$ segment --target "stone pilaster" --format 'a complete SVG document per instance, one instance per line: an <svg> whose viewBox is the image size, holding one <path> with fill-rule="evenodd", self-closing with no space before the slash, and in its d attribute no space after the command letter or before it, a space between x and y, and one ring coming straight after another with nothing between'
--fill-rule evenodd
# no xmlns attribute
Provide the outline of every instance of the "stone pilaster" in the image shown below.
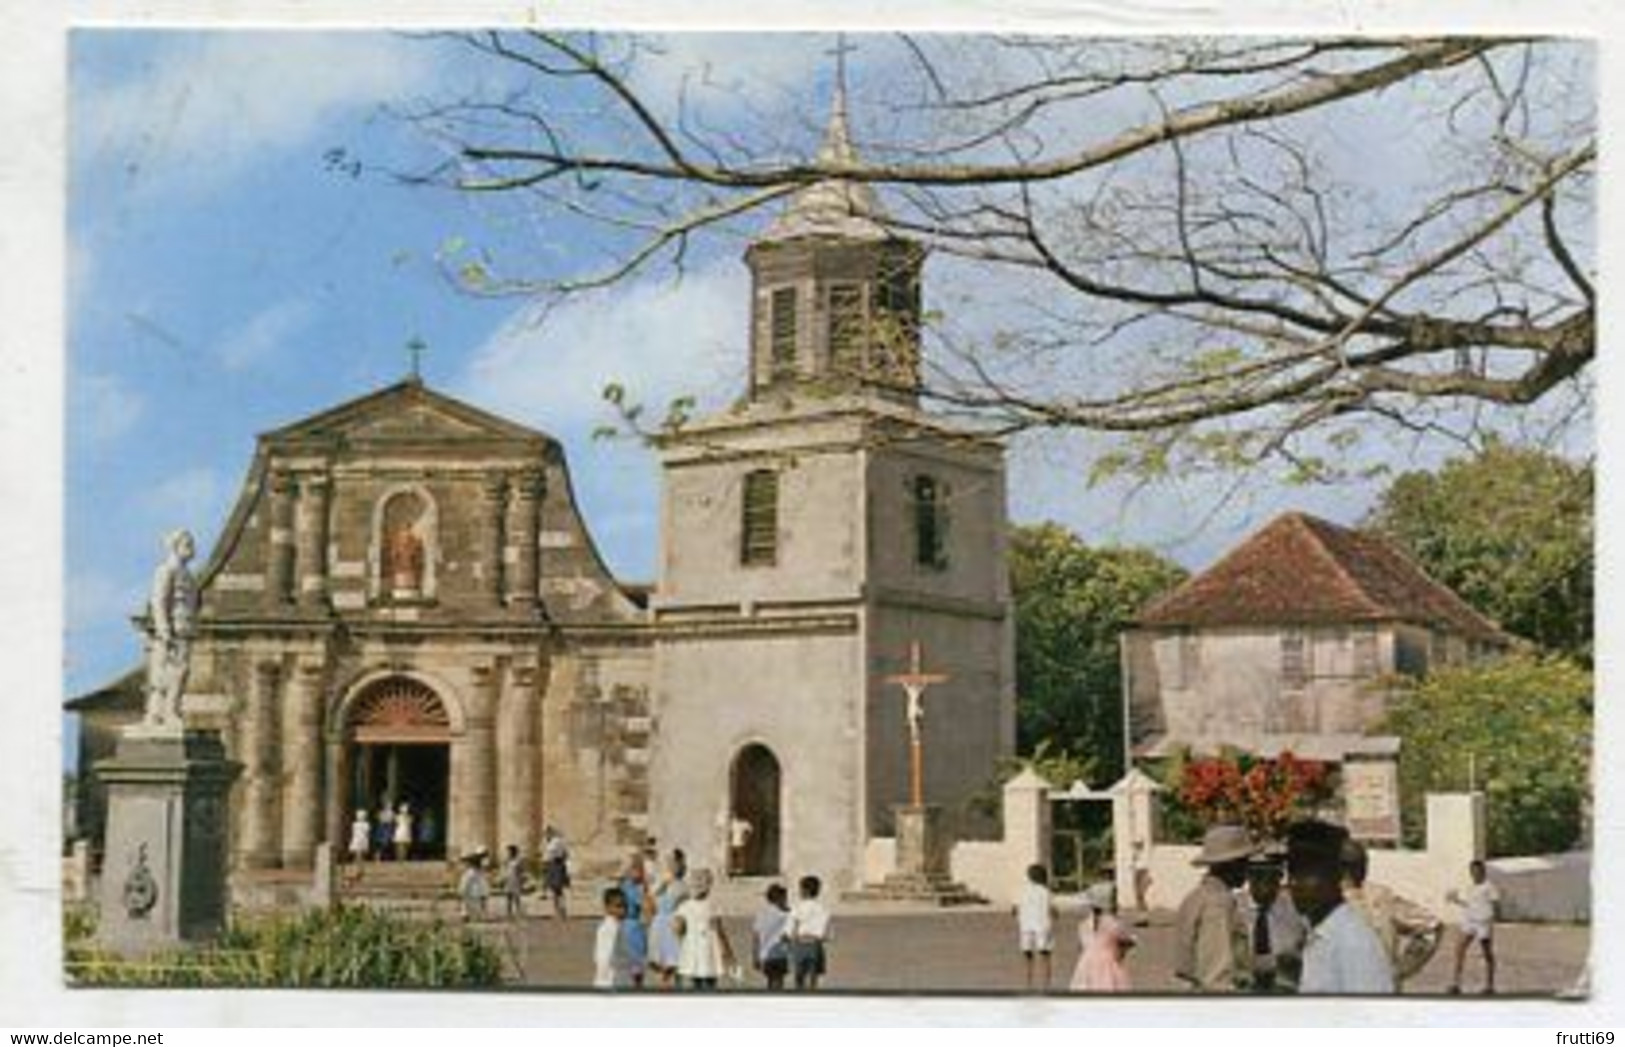
<svg viewBox="0 0 1625 1047"><path fill-rule="evenodd" d="M312 474L299 478L297 552L299 583L299 603L303 609L325 608L328 596L328 572L327 557L330 480L325 474Z"/></svg>
<svg viewBox="0 0 1625 1047"><path fill-rule="evenodd" d="M295 485L291 476L283 469L272 473L270 484L271 495L269 541L267 556L267 585L265 590L268 609L284 609L294 602L295 568L294 507Z"/></svg>
<svg viewBox="0 0 1625 1047"><path fill-rule="evenodd" d="M241 861L248 867L261 868L275 866L279 857L279 812L277 724L277 706L281 677L280 664L273 659L255 663L243 724L243 747L245 770L242 833L238 844Z"/></svg>
<svg viewBox="0 0 1625 1047"><path fill-rule="evenodd" d="M499 842L504 847L509 844L519 845L522 853L530 853L537 841L537 818L535 798L537 748L535 732L537 698L536 691L537 671L531 666L516 666L512 671L509 686L501 693L497 740L499 783L497 794Z"/></svg>
<svg viewBox="0 0 1625 1047"><path fill-rule="evenodd" d="M453 743L451 837L458 849L467 850L482 846L495 850L496 774L494 717L501 688L501 675L495 666L487 665L473 669L473 691L467 712L464 735Z"/></svg>
<svg viewBox="0 0 1625 1047"><path fill-rule="evenodd" d="M291 868L308 867L312 861L321 821L321 764L323 753L320 729L324 668L318 661L300 662L291 680L283 707L282 727L283 747L282 752L283 784L282 807L282 865Z"/></svg>
<svg viewBox="0 0 1625 1047"><path fill-rule="evenodd" d="M514 519L513 533L517 546L514 574L509 593L509 604L523 610L536 604L538 593L538 558L539 506L545 491L545 475L539 470L529 470L518 476L513 490L512 511Z"/></svg>
<svg viewBox="0 0 1625 1047"><path fill-rule="evenodd" d="M502 606L504 598L504 575L503 552L505 541L505 520L508 498L508 485L505 477L499 475L486 478L482 486L484 505L484 540L482 550L482 568L483 580L490 603L496 607Z"/></svg>

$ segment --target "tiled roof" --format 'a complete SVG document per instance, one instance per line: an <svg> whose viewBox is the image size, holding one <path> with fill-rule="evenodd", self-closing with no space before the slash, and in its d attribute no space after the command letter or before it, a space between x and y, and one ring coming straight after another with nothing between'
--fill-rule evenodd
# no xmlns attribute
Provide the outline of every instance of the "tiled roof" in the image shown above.
<svg viewBox="0 0 1625 1047"><path fill-rule="evenodd" d="M1477 640L1504 645L1509 639L1497 626L1429 576L1391 544L1374 535L1345 528L1302 513L1287 513L1273 520L1208 569L1148 606L1139 618L1141 626L1320 625L1378 621L1404 621L1427 625Z"/></svg>

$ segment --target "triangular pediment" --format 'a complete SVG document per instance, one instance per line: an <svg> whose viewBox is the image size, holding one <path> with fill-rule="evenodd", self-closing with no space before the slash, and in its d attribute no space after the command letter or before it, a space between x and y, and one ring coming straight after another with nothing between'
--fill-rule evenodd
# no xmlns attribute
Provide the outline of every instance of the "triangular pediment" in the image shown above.
<svg viewBox="0 0 1625 1047"><path fill-rule="evenodd" d="M546 435L427 388L420 381L408 380L267 433L263 439L276 443L417 444L427 442L442 444L494 441L536 443L554 442Z"/></svg>

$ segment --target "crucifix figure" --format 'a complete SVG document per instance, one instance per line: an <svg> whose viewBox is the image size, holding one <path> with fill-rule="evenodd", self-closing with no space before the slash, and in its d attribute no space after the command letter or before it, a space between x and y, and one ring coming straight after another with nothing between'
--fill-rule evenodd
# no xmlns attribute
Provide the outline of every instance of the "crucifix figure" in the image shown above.
<svg viewBox="0 0 1625 1047"><path fill-rule="evenodd" d="M886 676L884 682L901 686L906 693L910 744L910 804L917 808L923 806L923 703L924 693L928 685L947 682L950 678L947 674L924 672L922 646L917 640L910 644L910 666L908 672Z"/></svg>

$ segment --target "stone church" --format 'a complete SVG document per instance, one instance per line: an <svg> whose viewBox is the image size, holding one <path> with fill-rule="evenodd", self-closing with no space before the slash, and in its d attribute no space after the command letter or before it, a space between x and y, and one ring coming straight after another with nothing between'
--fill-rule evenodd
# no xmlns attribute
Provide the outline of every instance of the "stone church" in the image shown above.
<svg viewBox="0 0 1625 1047"><path fill-rule="evenodd" d="M925 698L925 799L946 808L962 836L986 834L969 799L987 786L1014 744L1013 635L1005 560L1005 481L1001 446L937 419L918 406L921 246L891 233L870 187L833 180L805 186L745 252L753 279L747 390L733 407L689 425L661 442L659 581L653 588L620 583L607 569L574 502L564 451L554 438L442 395L413 378L260 436L241 496L201 572L201 625L183 711L189 726L217 729L244 770L233 791L230 842L234 883L307 876L323 841L341 851L355 810L402 802L435 825L421 858L514 844L533 854L544 824L559 826L583 868L605 869L651 839L741 876L819 874L838 887L857 886L869 840L891 834L891 807L907 800L907 729L902 691L885 683L918 640L931 670L949 676ZM109 753L115 729L141 715L140 672L68 704L82 718L82 768ZM822 148L825 159L854 158L839 98ZM92 838L101 830L95 788L78 814Z"/></svg>

